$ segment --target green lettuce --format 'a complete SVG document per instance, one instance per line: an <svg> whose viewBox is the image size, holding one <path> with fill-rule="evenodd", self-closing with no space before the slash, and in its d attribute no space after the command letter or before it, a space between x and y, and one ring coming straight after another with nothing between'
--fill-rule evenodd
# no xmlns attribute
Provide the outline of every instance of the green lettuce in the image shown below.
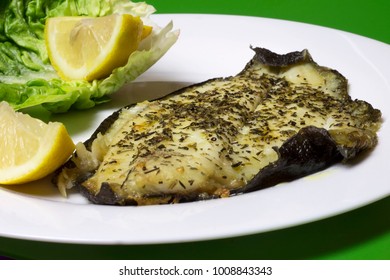
<svg viewBox="0 0 390 280"><path fill-rule="evenodd" d="M37 106L41 106L51 112L65 112L72 108L79 109L87 109L109 100L109 96L127 83L135 79L149 68L164 55L177 40L178 32L173 30L172 21L164 27L160 27L153 23L149 16L155 12L154 7L143 2L136 3L126 0L2 0L0 4L0 101L6 101L16 110ZM109 77L91 82L81 81L65 81L60 79L50 63L45 45L44 34L44 27L47 17L64 16L104 16L114 13L126 13L141 17L145 24L153 26L152 34L143 40L138 50L131 54L126 65L115 69Z"/></svg>

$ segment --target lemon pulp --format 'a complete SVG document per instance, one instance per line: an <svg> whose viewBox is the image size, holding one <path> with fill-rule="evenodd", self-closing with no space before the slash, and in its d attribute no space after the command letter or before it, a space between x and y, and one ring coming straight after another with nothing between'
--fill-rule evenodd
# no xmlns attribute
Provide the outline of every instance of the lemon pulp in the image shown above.
<svg viewBox="0 0 390 280"><path fill-rule="evenodd" d="M40 120L23 113L16 112L5 102L0 102L0 155L0 184L18 184L30 182L44 177L53 172L67 160L74 151L75 146L65 127L62 123L55 122L51 122L47 124Z"/></svg>
<svg viewBox="0 0 390 280"><path fill-rule="evenodd" d="M112 14L112 15L101 17L58 17L48 18L45 25L45 41L51 63L61 78L65 80L85 80L89 81L104 78L110 75L114 68L126 65L130 54L137 50L140 42L151 33L152 29L150 26L144 26L141 19L128 14Z"/></svg>

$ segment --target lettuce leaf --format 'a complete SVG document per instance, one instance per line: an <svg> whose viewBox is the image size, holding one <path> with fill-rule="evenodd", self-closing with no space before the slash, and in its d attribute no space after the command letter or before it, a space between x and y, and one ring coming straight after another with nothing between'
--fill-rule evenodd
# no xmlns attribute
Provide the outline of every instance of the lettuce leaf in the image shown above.
<svg viewBox="0 0 390 280"><path fill-rule="evenodd" d="M2 0L0 4L0 101L6 101L16 110L37 106L42 106L49 111L54 113L65 112L71 109L87 109L109 100L109 95L115 92L125 84L133 80L148 69L165 54L178 38L178 31L173 31L172 21L164 27L159 27L149 18L155 11L154 7L143 2L136 3L126 0ZM141 44L138 50L131 55L126 65L115 69L110 76L104 79L90 82L82 81L64 81L60 79L50 63L44 41L44 27L47 17L64 16L105 16L113 13L126 13L141 17L145 24L153 26L153 32Z"/></svg>

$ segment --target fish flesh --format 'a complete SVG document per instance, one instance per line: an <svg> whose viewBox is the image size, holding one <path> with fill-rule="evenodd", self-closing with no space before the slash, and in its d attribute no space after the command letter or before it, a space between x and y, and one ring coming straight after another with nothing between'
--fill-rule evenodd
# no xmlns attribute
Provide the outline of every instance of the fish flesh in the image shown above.
<svg viewBox="0 0 390 280"><path fill-rule="evenodd" d="M224 78L215 78L183 88L159 99L125 106L104 120L88 140L78 144L74 154L67 163L58 170L53 181L64 195L68 189L75 187L93 203L115 205L142 205L175 203L226 197L258 190L305 176L324 169L333 164L351 159L364 150L373 148L377 143L377 133L381 124L381 112L365 101L350 99L347 79L337 71L317 64L307 50L278 54L264 48L251 48L256 54L237 75Z"/></svg>

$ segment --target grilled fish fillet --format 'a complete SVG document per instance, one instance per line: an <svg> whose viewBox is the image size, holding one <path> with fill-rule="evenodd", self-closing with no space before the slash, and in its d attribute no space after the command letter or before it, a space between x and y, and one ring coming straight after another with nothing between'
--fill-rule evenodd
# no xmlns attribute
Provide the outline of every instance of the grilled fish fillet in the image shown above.
<svg viewBox="0 0 390 280"><path fill-rule="evenodd" d="M348 82L338 71L316 64L307 50L280 55L263 48L253 48L255 56L237 76L213 79L181 89L161 99L126 106L107 118L86 143L78 143L76 153L56 174L54 181L63 194L68 188L76 187L94 203L117 205L140 205L173 203L231 196L235 194L253 191L298 178L321 170L335 163L355 157L361 151L373 148L377 142L377 133L381 122L381 112L364 101L352 100L348 93Z"/></svg>

